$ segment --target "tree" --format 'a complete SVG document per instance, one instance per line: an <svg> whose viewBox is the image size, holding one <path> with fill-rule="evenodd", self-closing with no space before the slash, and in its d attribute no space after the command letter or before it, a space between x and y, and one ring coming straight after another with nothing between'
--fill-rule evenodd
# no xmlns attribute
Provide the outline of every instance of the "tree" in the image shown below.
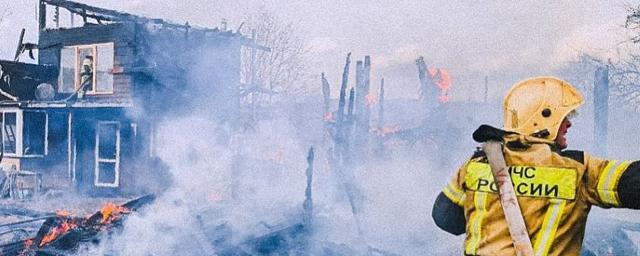
<svg viewBox="0 0 640 256"><path fill-rule="evenodd" d="M563 64L564 65L554 71L555 75L564 79L580 89L581 91L585 92L584 96L588 99L590 98L593 91L594 73L596 69L605 65L603 61L592 55L585 53L581 53L574 59Z"/></svg>
<svg viewBox="0 0 640 256"><path fill-rule="evenodd" d="M609 73L610 83L613 88L612 94L637 110L640 110L640 55L638 52L637 44L640 43L640 5L635 7L630 7L624 27L632 33L628 42L621 42L618 47L617 52L619 57L607 60L606 64L609 68ZM629 46L630 42L631 50L622 49L623 46ZM629 52L622 55L621 52Z"/></svg>
<svg viewBox="0 0 640 256"><path fill-rule="evenodd" d="M252 106L280 101L306 93L310 83L310 73L306 65L304 41L297 32L293 23L283 23L272 13L263 8L246 17L244 34L251 36L257 45L268 47L270 51L248 48L243 48L241 76L244 83L241 91L244 103L252 104Z"/></svg>
<svg viewBox="0 0 640 256"><path fill-rule="evenodd" d="M11 12L9 8L7 8L3 10L0 13L0 24L2 24L3 20L8 16L12 13Z"/></svg>
<svg viewBox="0 0 640 256"><path fill-rule="evenodd" d="M609 82L611 89L611 96L616 97L619 102L624 102L625 106L640 110L640 52L638 48L638 43L640 43L640 5L629 9L624 27L629 30L632 34L627 41L619 42L614 50L615 54L614 57L606 59L599 58L585 53L581 54L576 60L570 62L555 72L570 82L580 87L587 92L587 97L593 89L594 77L594 73L597 68L606 67L609 69Z"/></svg>

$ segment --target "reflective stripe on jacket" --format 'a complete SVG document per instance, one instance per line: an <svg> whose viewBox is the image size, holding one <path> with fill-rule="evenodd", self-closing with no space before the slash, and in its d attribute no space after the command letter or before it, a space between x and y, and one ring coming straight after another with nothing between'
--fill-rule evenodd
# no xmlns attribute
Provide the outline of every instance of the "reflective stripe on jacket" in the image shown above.
<svg viewBox="0 0 640 256"><path fill-rule="evenodd" d="M579 255L584 235L587 216L592 205L603 207L627 207L621 201L618 189L622 177L632 163L628 161L617 161L600 159L581 152L574 157L570 157L552 150L549 144L535 143L523 148L516 149L505 147L504 153L525 222L532 242L535 255ZM454 203L463 208L466 221L466 238L464 244L464 252L468 255L515 255L512 243L493 178L489 167L484 156L479 156L468 161L462 166L443 190L443 194Z"/></svg>

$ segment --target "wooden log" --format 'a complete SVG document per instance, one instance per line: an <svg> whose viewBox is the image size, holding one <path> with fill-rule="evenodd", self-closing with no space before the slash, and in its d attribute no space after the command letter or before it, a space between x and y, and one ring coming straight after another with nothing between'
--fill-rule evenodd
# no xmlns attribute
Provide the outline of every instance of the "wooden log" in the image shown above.
<svg viewBox="0 0 640 256"><path fill-rule="evenodd" d="M366 134L365 130L364 117L365 110L367 106L366 99L366 94L364 80L364 61L356 61L356 83L355 87L356 91L355 100L355 111L354 109L355 117L355 126L353 142L354 156L359 159L362 155L364 146L364 142Z"/></svg>
<svg viewBox="0 0 640 256"><path fill-rule="evenodd" d="M349 72L350 60L351 53L348 53L346 58L345 65L343 70L342 81L340 89L339 99L338 112L337 114L338 122L342 122L344 119L345 97L346 99L346 88L347 88Z"/></svg>
<svg viewBox="0 0 640 256"><path fill-rule="evenodd" d="M378 111L377 134L377 145L375 149L376 154L380 157L384 155L384 144L383 131L385 123L384 120L384 90L385 82L383 77L381 80L379 93L378 100Z"/></svg>
<svg viewBox="0 0 640 256"><path fill-rule="evenodd" d="M524 220L521 212L504 157L501 143L496 141L488 141L483 143L482 147L487 156L495 181L498 186L500 200L515 250L517 256L532 256L534 255L532 246Z"/></svg>
<svg viewBox="0 0 640 256"><path fill-rule="evenodd" d="M355 88L352 87L350 90L349 98L348 111L348 121L353 121L354 112L354 108Z"/></svg>
<svg viewBox="0 0 640 256"><path fill-rule="evenodd" d="M384 126L384 97L385 91L384 86L385 88L385 81L383 77L381 80L379 93L378 102L379 106L378 107L378 129L381 130Z"/></svg>
<svg viewBox="0 0 640 256"><path fill-rule="evenodd" d="M363 78L364 70L364 66L363 61L356 61L356 81L355 88L356 92L355 99L355 111L354 113L359 116L365 105L364 82L364 76ZM356 126L359 126L359 117L356 121Z"/></svg>
<svg viewBox="0 0 640 256"><path fill-rule="evenodd" d="M25 28L24 27L21 31L21 32L18 43L16 52L14 56L14 61L18 62L20 54L22 53L23 47L23 41L25 32Z"/></svg>
<svg viewBox="0 0 640 256"><path fill-rule="evenodd" d="M322 91L323 95L324 109L323 108L324 114L324 119L326 120L330 114L330 87L329 83L326 78L324 72L321 74L322 84Z"/></svg>
<svg viewBox="0 0 640 256"><path fill-rule="evenodd" d="M303 223L305 224L305 228L312 228L313 206L312 192L313 170L314 159L315 157L314 152L314 148L310 147L308 152L307 159L307 168L305 172L307 184L306 182L305 199L303 205Z"/></svg>
<svg viewBox="0 0 640 256"><path fill-rule="evenodd" d="M428 71L427 66L422 55L416 60L416 64L418 69L420 84L419 92L419 96L420 100L424 102L426 107L430 107L434 105L434 104L438 102L438 96L439 92L437 91L436 87L428 76Z"/></svg>

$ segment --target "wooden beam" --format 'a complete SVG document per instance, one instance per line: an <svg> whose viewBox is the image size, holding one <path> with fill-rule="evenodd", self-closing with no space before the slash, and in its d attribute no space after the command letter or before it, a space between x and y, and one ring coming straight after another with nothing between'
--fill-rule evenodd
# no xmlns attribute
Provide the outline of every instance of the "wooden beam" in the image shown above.
<svg viewBox="0 0 640 256"><path fill-rule="evenodd" d="M44 30L46 27L46 6L44 2L45 0L41 0L39 1L38 18L39 26L39 30Z"/></svg>
<svg viewBox="0 0 640 256"><path fill-rule="evenodd" d="M324 118L326 119L330 113L330 87L329 83L326 78L324 73L325 72L321 73L322 84L322 88L324 107Z"/></svg>
<svg viewBox="0 0 640 256"><path fill-rule="evenodd" d="M342 77L342 81L340 89L339 100L338 110L337 117L338 122L340 122L344 121L344 113L346 93L346 88L347 88L349 72L350 60L351 53L348 53L346 59Z"/></svg>

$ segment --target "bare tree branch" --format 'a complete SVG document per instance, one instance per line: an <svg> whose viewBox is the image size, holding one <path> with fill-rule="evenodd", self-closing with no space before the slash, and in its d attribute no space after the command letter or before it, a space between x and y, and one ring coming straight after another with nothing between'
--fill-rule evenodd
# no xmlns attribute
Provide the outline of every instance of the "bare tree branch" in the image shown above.
<svg viewBox="0 0 640 256"><path fill-rule="evenodd" d="M278 20L270 11L260 10L246 18L245 34L255 35L255 43L268 47L272 51L253 51L249 49L244 50L242 54L243 60L241 74L247 84L254 88L255 93L252 93L246 101L251 101L252 104L264 104L266 98L275 101L284 100L307 92L311 76L306 65L305 55L307 51L304 46L304 42L292 23L284 23ZM266 91L270 92L267 97L263 96Z"/></svg>
<svg viewBox="0 0 640 256"><path fill-rule="evenodd" d="M0 12L0 24L2 24L2 23L6 17L7 17L12 14L11 11L11 10L12 9L4 7L6 8L4 9Z"/></svg>

